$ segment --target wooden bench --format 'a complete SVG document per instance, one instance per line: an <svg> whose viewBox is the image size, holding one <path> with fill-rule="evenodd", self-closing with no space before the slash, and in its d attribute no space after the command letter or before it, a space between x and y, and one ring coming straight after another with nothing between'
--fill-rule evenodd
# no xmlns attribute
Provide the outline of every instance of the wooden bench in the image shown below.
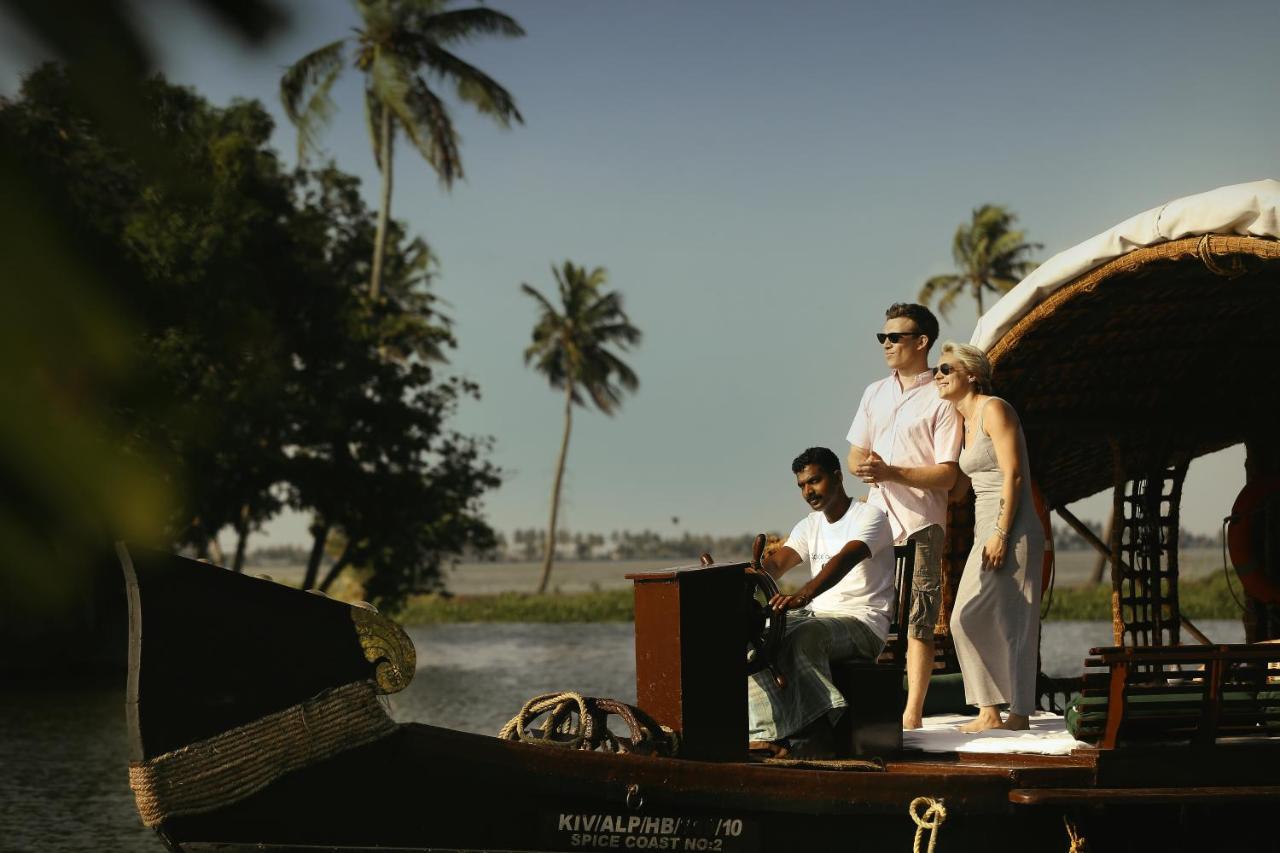
<svg viewBox="0 0 1280 853"><path fill-rule="evenodd" d="M1225 737L1280 735L1280 670L1280 645L1263 644L1160 647L1104 647L1091 649L1084 676L1082 694L1067 711L1067 728L1079 739L1092 742L1102 749L1114 749L1132 741L1185 741L1208 746Z"/></svg>
<svg viewBox="0 0 1280 853"><path fill-rule="evenodd" d="M910 613L915 547L910 543L894 547L895 565L895 605L885 649L877 661L834 661L831 666L833 681L849 703L835 730L837 754L841 756L885 756L902 752L902 715L905 703L903 680L906 656L907 627Z"/></svg>

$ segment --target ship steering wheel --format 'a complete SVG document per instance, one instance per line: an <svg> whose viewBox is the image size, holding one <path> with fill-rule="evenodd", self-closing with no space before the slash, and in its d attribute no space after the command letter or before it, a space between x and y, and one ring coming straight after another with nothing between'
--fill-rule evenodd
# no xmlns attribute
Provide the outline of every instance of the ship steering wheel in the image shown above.
<svg viewBox="0 0 1280 853"><path fill-rule="evenodd" d="M785 632L786 616L784 611L774 612L769 603L780 591L775 579L763 570L761 561L766 541L765 534L758 534L753 543L751 569L745 573L745 631L748 645L747 658L747 675L768 669L779 688L784 690L788 679L775 667L775 659Z"/></svg>

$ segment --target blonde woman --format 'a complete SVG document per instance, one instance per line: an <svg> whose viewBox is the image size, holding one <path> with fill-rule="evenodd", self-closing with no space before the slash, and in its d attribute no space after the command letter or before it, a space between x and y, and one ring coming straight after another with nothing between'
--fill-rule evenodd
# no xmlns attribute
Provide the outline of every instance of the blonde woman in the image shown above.
<svg viewBox="0 0 1280 853"><path fill-rule="evenodd" d="M939 397L954 404L964 421L964 445L958 460L963 475L956 488L961 495L969 481L975 493L974 545L961 578L950 625L966 691L966 702L980 707L978 718L960 728L974 733L992 728L1027 729L1035 703L1041 567L1044 545L1043 532L1034 509L1026 444L1016 413L1005 400L990 395L992 367L980 349L964 344L944 344L934 376ZM1007 718L1001 718L1001 706L1008 706Z"/></svg>

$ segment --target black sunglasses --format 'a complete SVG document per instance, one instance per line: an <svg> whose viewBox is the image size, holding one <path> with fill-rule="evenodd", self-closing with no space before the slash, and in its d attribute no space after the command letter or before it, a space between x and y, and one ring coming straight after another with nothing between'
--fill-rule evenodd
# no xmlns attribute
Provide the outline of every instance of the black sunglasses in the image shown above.
<svg viewBox="0 0 1280 853"><path fill-rule="evenodd" d="M956 367L949 363L941 363L932 369L935 376L939 375L946 376L950 375L956 371Z"/></svg>
<svg viewBox="0 0 1280 853"><path fill-rule="evenodd" d="M876 333L876 339L880 344L884 344L887 339L890 343L895 344L899 343L902 337L911 336L920 336L922 333L902 332L892 332L888 333Z"/></svg>

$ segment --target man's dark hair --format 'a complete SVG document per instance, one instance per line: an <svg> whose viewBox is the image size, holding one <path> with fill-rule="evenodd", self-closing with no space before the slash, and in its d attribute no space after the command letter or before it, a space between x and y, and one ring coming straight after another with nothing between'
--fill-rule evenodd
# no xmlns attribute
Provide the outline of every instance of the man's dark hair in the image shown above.
<svg viewBox="0 0 1280 853"><path fill-rule="evenodd" d="M837 475L841 474L841 464L834 452L824 447L810 447L795 458L792 463L792 474L799 474L807 465L816 465L828 472Z"/></svg>
<svg viewBox="0 0 1280 853"><path fill-rule="evenodd" d="M894 303L885 312L886 319L907 318L913 321L917 327L928 339L928 348L931 349L939 336L939 323L934 314L925 306L913 303Z"/></svg>

